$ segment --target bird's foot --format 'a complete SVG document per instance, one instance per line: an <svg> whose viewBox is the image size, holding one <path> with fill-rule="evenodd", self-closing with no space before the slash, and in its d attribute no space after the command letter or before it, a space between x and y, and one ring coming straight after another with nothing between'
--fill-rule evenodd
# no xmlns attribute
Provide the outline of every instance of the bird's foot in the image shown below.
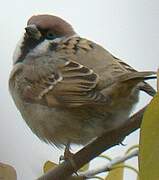
<svg viewBox="0 0 159 180"><path fill-rule="evenodd" d="M72 159L73 155L74 155L70 150L70 144L67 144L64 151L64 155L61 155L59 159L59 162L67 160Z"/></svg>
<svg viewBox="0 0 159 180"><path fill-rule="evenodd" d="M74 154L69 151L64 151L64 155L61 155L59 159L59 163L61 163L63 161L70 160L73 156Z"/></svg>
<svg viewBox="0 0 159 180"><path fill-rule="evenodd" d="M75 171L75 173L78 177L78 175L76 171L77 167L73 159L73 155L74 155L70 150L70 144L67 144L64 151L64 155L61 155L59 159L59 163L63 162L64 161L69 161L70 162L72 166Z"/></svg>

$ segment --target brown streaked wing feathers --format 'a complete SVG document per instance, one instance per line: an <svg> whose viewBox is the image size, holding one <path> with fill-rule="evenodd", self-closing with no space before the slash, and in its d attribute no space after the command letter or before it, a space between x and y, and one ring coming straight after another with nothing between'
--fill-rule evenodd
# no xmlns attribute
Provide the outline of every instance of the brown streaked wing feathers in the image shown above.
<svg viewBox="0 0 159 180"><path fill-rule="evenodd" d="M88 68L80 64L73 61L69 61L67 64L60 69L60 72L63 78L63 80L58 83L52 91L49 91L48 95L50 96L51 94L56 97L57 101L63 106L73 107L77 106L86 105L84 104L104 103L107 99L99 92L95 89L98 83L98 75Z"/></svg>
<svg viewBox="0 0 159 180"><path fill-rule="evenodd" d="M26 100L52 107L60 106L73 107L91 104L101 103L105 103L106 99L103 94L99 93L101 92L95 89L98 83L99 79L97 74L93 72L94 71L80 64L73 61L67 61L67 63L62 66L59 67L58 72L51 72L44 77L40 77L34 81L34 80L30 81L29 79L26 79L28 86L23 90L23 94Z"/></svg>

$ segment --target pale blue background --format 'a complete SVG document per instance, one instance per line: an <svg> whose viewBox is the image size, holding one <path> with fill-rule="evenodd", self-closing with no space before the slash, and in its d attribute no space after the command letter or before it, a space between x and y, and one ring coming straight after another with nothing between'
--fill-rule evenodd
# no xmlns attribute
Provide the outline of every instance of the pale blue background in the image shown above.
<svg viewBox="0 0 159 180"><path fill-rule="evenodd" d="M62 153L55 149L40 142L40 141L37 137L33 135L22 119L20 114L15 107L11 98L8 92L8 78L12 63L12 54L16 44L26 24L27 19L34 14L49 13L63 17L73 25L78 34L98 42L117 56L121 58L134 67L140 70L156 70L159 63L159 1L157 0L106 0L82 0L78 1L72 0L47 0L43 1L21 0L13 0L15 1L4 0L0 7L0 60L0 111L0 161L11 164L16 168L18 175L18 180L23 180L34 179L42 174L42 167L44 162L49 159L58 162L58 156ZM114 157L123 154L126 149L133 144L137 143L138 132L137 132L127 138L125 142L128 146L114 148L109 153ZM144 103L148 102L148 96L142 94L140 108ZM126 173L126 180L134 180L135 176L131 171L130 173ZM135 159L131 163L136 164Z"/></svg>

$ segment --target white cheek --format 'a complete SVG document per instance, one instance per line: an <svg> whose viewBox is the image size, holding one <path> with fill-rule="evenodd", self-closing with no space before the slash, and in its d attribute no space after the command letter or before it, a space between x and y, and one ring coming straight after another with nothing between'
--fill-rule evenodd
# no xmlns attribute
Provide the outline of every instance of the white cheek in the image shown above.
<svg viewBox="0 0 159 180"><path fill-rule="evenodd" d="M45 40L43 41L33 49L29 51L31 52L28 53L28 56L38 56L43 54L46 53L49 47L50 42L53 42L49 40Z"/></svg>
<svg viewBox="0 0 159 180"><path fill-rule="evenodd" d="M62 38L57 38L53 40L44 39L46 40L43 41L28 53L28 56L38 56L44 54L48 51L50 44L51 43L58 43L62 40L64 39Z"/></svg>
<svg viewBox="0 0 159 180"><path fill-rule="evenodd" d="M13 63L14 65L20 56L21 54L21 47L24 40L24 32L22 36L20 39L17 44L15 49L13 53Z"/></svg>

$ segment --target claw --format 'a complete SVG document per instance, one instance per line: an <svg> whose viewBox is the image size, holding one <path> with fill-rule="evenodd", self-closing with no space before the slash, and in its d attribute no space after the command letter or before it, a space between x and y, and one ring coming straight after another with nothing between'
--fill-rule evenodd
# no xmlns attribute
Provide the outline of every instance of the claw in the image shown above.
<svg viewBox="0 0 159 180"><path fill-rule="evenodd" d="M67 144L64 151L64 155L61 155L59 159L59 164L63 162L64 161L70 161L70 162L72 166L75 170L77 169L76 165L73 159L73 155L75 154L71 153L70 148L70 143L67 143ZM74 173L78 176L78 174L79 173L75 172Z"/></svg>

